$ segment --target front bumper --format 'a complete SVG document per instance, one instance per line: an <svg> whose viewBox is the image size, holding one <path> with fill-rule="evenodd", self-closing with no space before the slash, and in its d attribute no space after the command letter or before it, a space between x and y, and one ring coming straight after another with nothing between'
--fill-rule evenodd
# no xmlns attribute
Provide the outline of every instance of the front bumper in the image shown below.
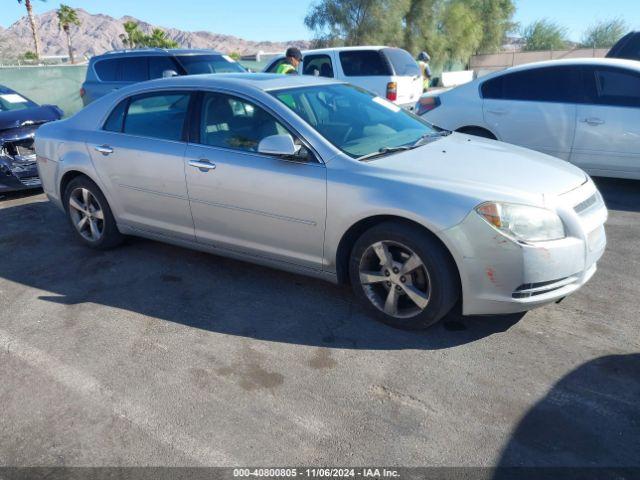
<svg viewBox="0 0 640 480"><path fill-rule="evenodd" d="M559 300L576 291L593 276L606 245L604 226L607 216L607 210L593 183L590 181L580 187L557 198L554 207L564 222L567 235L565 239L547 242L523 243L513 241L488 225L475 211L470 213L462 223L444 232L453 247L461 276L463 295L463 313L467 315L484 314L499 314L521 312Z"/></svg>
<svg viewBox="0 0 640 480"><path fill-rule="evenodd" d="M7 192L38 188L41 188L41 181L38 175L36 162L35 157L19 163L12 157L11 162L7 162L0 165L0 192Z"/></svg>

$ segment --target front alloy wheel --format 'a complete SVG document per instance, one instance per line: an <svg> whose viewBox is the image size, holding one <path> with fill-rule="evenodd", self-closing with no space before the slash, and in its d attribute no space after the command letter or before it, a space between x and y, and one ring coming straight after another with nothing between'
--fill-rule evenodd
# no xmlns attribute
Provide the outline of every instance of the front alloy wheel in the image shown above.
<svg viewBox="0 0 640 480"><path fill-rule="evenodd" d="M398 220L381 223L364 232L354 245L351 252L349 266L349 276L355 294L380 320L397 328L410 329L424 329L437 322L451 310L460 297L460 278L453 258L438 238L422 227Z"/></svg>
<svg viewBox="0 0 640 480"><path fill-rule="evenodd" d="M428 306L431 292L429 273L419 256L407 246L395 241L379 241L370 246L365 252L361 259L359 269L359 276L364 292L373 305L388 315L397 318L410 318L422 312Z"/></svg>

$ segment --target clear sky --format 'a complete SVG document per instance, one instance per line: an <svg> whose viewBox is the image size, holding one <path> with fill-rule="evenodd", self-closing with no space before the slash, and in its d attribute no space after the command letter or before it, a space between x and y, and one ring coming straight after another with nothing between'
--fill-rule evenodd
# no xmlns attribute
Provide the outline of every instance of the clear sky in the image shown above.
<svg viewBox="0 0 640 480"><path fill-rule="evenodd" d="M272 40L276 41L310 38L311 34L304 25L303 18L313 0L190 0L182 2L155 0L62 0L66 4L75 7L81 7L92 13L104 13L118 18L124 15L130 15L161 26L179 28L185 30L206 30L218 33L230 34L252 40ZM640 29L640 0L516 0L517 6L516 21L526 24L536 19L546 17L568 27L570 40L579 40L585 28L600 19L623 17L631 28ZM24 6L13 0L4 0L0 16L0 25L7 27L25 14ZM60 0L39 1L32 0L36 13L59 7Z"/></svg>

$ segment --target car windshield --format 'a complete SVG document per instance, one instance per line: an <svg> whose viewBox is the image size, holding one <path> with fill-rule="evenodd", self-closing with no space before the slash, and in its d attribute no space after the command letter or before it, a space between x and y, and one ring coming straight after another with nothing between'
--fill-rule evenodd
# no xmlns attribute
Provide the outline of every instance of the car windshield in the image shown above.
<svg viewBox="0 0 640 480"><path fill-rule="evenodd" d="M38 105L14 91L9 89L4 88L0 88L0 112L13 111L18 110L22 110L30 108L36 107Z"/></svg>
<svg viewBox="0 0 640 480"><path fill-rule="evenodd" d="M189 75L199 74L222 73L230 73L245 72L245 69L232 59L224 55L183 55L175 57Z"/></svg>
<svg viewBox="0 0 640 480"><path fill-rule="evenodd" d="M354 158L362 159L389 154L395 151L418 147L428 138L436 138L444 132L390 102L355 86L342 84L334 84L273 91L274 96L286 105L335 146Z"/></svg>

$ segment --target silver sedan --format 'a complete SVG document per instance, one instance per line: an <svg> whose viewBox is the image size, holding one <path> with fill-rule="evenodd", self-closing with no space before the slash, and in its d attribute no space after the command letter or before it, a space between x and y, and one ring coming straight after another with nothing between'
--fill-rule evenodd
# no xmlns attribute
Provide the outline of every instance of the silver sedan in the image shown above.
<svg viewBox="0 0 640 480"><path fill-rule="evenodd" d="M523 311L561 299L581 287L594 273L605 246L604 223L608 213L592 180L579 168L542 154L493 141L440 130L381 98L348 84L310 76L230 75L180 77L142 83L115 92L95 102L71 118L40 127L36 140L38 167L47 196L65 212L79 240L91 247L103 249L117 246L125 235L136 235L353 285L354 292L381 320L400 328L424 328L440 320L459 302L464 314L493 314Z"/></svg>

